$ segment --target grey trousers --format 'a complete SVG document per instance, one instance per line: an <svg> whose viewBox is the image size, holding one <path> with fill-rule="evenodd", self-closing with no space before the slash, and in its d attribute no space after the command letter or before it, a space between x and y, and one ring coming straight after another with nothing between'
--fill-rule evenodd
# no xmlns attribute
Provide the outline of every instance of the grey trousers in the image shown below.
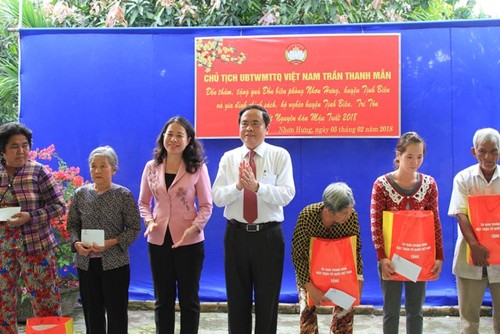
<svg viewBox="0 0 500 334"><path fill-rule="evenodd" d="M402 292L403 286L405 286L405 302L406 324L406 334L421 334L423 331L423 316L422 307L425 301L426 289L426 282L397 281L381 280L381 284L384 302L383 307L383 334L398 334L400 312L401 308Z"/></svg>

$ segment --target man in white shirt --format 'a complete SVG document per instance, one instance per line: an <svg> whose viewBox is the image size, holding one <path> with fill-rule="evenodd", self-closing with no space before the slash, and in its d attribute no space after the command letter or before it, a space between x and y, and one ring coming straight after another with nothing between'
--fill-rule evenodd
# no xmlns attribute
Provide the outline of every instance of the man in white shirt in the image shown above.
<svg viewBox="0 0 500 334"><path fill-rule="evenodd" d="M454 178L452 195L448 215L456 217L460 228L458 234L453 263L453 274L456 275L459 307L461 322L461 333L466 334L478 333L481 306L486 288L489 287L492 300L493 308L500 307L500 265L488 263L489 250L478 241L470 222L468 214L468 197L478 195L500 195L500 172L498 166L498 161L500 157L500 135L497 130L490 128L477 130L474 136L471 151L478 163L459 172ZM500 333L500 312L494 312L494 330L496 334ZM473 264L469 264L467 260L466 248L467 244L470 248Z"/></svg>
<svg viewBox="0 0 500 334"><path fill-rule="evenodd" d="M284 261L284 241L281 223L284 219L283 209L293 198L295 194L291 157L285 149L268 144L264 141L269 128L270 118L266 109L258 105L250 105L239 111L240 137L244 145L225 153L221 159L217 175L212 188L213 202L220 207L225 206L224 217L228 220L224 239L225 257L225 268L228 310L229 334L252 334L252 297L255 297L255 334L275 334L277 330L277 316ZM247 206L244 202L246 195L256 197L257 206L253 216L246 216ZM255 172L251 169L254 162Z"/></svg>

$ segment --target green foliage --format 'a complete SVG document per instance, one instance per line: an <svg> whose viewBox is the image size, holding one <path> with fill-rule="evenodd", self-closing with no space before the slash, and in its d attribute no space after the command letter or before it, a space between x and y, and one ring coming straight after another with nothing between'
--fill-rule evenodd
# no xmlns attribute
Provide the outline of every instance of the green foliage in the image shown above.
<svg viewBox="0 0 500 334"><path fill-rule="evenodd" d="M139 27L198 26L228 26L324 24L357 23L396 22L419 20L446 20L472 18L472 11L462 8L455 8L459 0L249 0L245 1L237 0L124 0L120 1L104 0L94 0L90 1L76 0L59 1L53 0L53 4L45 6L51 23L55 26L112 27L120 26ZM468 0L472 3L476 0Z"/></svg>
<svg viewBox="0 0 500 334"><path fill-rule="evenodd" d="M19 0L2 0L0 3L0 22L2 22L0 34L0 123L18 120L18 92L19 88L18 81L18 73L19 69L18 60L18 38L17 34L11 31L13 27L17 27L19 14ZM33 2L29 0L22 0L22 27L49 27L52 25L47 20L41 9Z"/></svg>
<svg viewBox="0 0 500 334"><path fill-rule="evenodd" d="M1 43L2 47L0 54L0 107L0 123L14 121L18 119L17 111L18 99L18 72L17 59L18 55L16 42L3 37Z"/></svg>
<svg viewBox="0 0 500 334"><path fill-rule="evenodd" d="M457 1L451 0L446 1L438 0L429 0L429 1L426 7L418 7L413 11L406 15L406 19L409 21L435 21L444 20L463 19L467 19L472 17L472 12L473 4L475 4L475 1L468 3L461 7L456 7Z"/></svg>
<svg viewBox="0 0 500 334"><path fill-rule="evenodd" d="M47 20L43 12L37 3L33 1L27 0L22 0L22 27L49 27L52 25ZM11 26L9 27L15 27L18 25L19 11L19 0L2 0L0 3L0 18L2 22L5 22Z"/></svg>
<svg viewBox="0 0 500 334"><path fill-rule="evenodd" d="M459 0L244 0L62 0L21 0L23 7L22 27L166 27L277 25L334 24L447 20L479 18L487 17L482 12L475 18L472 10L476 0L468 0L458 8ZM18 43L16 34L7 30L18 26L19 0L0 0L0 122L16 120L18 115Z"/></svg>

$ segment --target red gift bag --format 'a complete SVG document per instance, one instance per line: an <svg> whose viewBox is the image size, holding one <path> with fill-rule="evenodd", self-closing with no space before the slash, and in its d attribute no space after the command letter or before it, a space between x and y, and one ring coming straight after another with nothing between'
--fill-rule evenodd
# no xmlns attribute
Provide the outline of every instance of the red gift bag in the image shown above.
<svg viewBox="0 0 500 334"><path fill-rule="evenodd" d="M481 195L479 196L468 196L469 212L469 219L475 234L480 244L488 249L490 253L489 264L500 265L500 195ZM469 264L473 264L470 252L470 249L467 244L467 256Z"/></svg>
<svg viewBox="0 0 500 334"><path fill-rule="evenodd" d="M28 318L26 324L26 334L34 334L38 333L49 334L73 334L73 319L68 317L37 317L33 318Z"/></svg>
<svg viewBox="0 0 500 334"><path fill-rule="evenodd" d="M416 281L425 281L432 280L432 274L431 269L435 262L435 239L434 216L432 211L422 210L402 210L400 211L383 211L383 228L384 244L386 255L392 261L394 255L396 254L409 261L421 267L421 270ZM410 280L406 277L395 272L393 280L408 281Z"/></svg>
<svg viewBox="0 0 500 334"><path fill-rule="evenodd" d="M324 293L325 293L331 288L342 291L355 298L353 305L359 305L359 288L357 274L357 263L356 250L357 236L345 237L347 238L333 239L311 238L310 245L310 276L312 284ZM308 294L307 299L308 305L312 307L313 303ZM336 305L332 302L326 301L321 305Z"/></svg>

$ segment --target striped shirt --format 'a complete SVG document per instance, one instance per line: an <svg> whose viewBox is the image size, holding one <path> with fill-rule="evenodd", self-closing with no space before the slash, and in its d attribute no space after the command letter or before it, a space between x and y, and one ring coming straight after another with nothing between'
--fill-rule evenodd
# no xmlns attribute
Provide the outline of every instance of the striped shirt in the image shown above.
<svg viewBox="0 0 500 334"><path fill-rule="evenodd" d="M66 210L66 205L60 190L54 178L48 170L40 163L33 161L29 161L22 167L18 168L15 172L13 179L9 183L9 177L7 172L3 165L0 165L0 194L4 194L9 190L13 193L18 204L21 208L21 212L29 212L31 221L21 226L22 228L25 249L28 254L34 254L42 250L54 248L58 243L54 235L50 222L51 219L56 218L64 214Z"/></svg>

